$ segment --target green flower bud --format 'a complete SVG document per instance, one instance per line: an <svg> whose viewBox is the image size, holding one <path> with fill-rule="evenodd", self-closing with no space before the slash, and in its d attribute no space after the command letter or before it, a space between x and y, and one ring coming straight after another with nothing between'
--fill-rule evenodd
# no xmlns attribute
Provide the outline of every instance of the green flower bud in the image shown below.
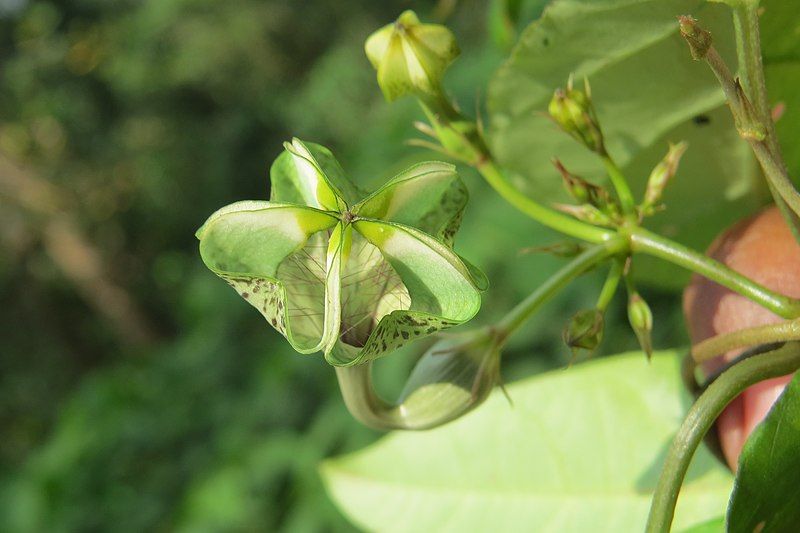
<svg viewBox="0 0 800 533"><path fill-rule="evenodd" d="M575 175L568 171L559 159L553 159L553 163L556 168L562 177L563 183L568 194L581 204L588 204L597 208L606 214L613 218L617 217L620 211L616 201L612 197L606 189L597 185L591 183L579 176Z"/></svg>
<svg viewBox="0 0 800 533"><path fill-rule="evenodd" d="M648 180L641 209L643 215L649 215L654 213L656 208L660 201L664 190L669 181L676 173L681 158L688 146L684 141L675 145L670 144L667 155L653 168Z"/></svg>
<svg viewBox="0 0 800 533"><path fill-rule="evenodd" d="M587 80L585 80L583 92L573 87L573 81L570 77L566 90L557 88L548 108L549 114L562 129L589 149L601 155L606 153L602 134L591 99L591 91Z"/></svg>
<svg viewBox="0 0 800 533"><path fill-rule="evenodd" d="M649 306L646 302L637 292L632 292L629 298L628 307L628 316L630 324L637 338L642 349L650 360L653 352L651 334L653 326L653 317L652 312Z"/></svg>
<svg viewBox="0 0 800 533"><path fill-rule="evenodd" d="M454 36L445 26L433 24L422 24L414 12L407 9L394 23L388 24L371 35L365 43L366 54L376 71L379 85L388 101L392 101L407 94L414 94L420 96L439 96L441 92L441 82L444 72L449 65L459 54L459 49Z"/></svg>
<svg viewBox="0 0 800 533"><path fill-rule="evenodd" d="M700 60L704 59L708 51L712 45L712 38L711 33L699 27L696 20L690 16L679 16L680 33L689 45L691 55L694 60Z"/></svg>
<svg viewBox="0 0 800 533"><path fill-rule="evenodd" d="M582 349L592 352L598 347L603 338L604 318L602 311L598 309L588 309L579 311L572 317L563 331L562 338L566 345L573 349L574 354L578 349Z"/></svg>

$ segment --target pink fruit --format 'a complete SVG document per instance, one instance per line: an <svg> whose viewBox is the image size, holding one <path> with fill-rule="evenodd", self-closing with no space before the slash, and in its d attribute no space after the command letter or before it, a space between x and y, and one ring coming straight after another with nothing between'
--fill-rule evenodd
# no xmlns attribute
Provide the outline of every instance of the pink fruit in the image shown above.
<svg viewBox="0 0 800 533"><path fill-rule="evenodd" d="M708 255L772 290L793 297L800 297L800 248L777 208L773 206L736 224L717 237L708 250ZM693 345L715 335L782 321L780 317L745 298L705 278L695 275L683 294L683 308ZM763 419L792 376L784 376L751 386L729 405L716 421L720 442L728 464L735 470L740 453L745 441L756 425ZM702 365L706 373L713 372L738 355L742 350L735 350Z"/></svg>

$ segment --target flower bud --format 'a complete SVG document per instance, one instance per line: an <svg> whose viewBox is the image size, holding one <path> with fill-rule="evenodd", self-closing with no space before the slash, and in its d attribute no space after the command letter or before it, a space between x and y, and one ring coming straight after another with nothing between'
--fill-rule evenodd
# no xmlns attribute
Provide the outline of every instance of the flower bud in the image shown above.
<svg viewBox="0 0 800 533"><path fill-rule="evenodd" d="M583 92L574 88L571 77L566 89L557 89L548 107L549 114L562 129L589 149L601 155L606 154L605 150L603 136L592 104L589 83L585 80Z"/></svg>
<svg viewBox="0 0 800 533"><path fill-rule="evenodd" d="M701 28L697 23L696 19L690 16L678 16L681 36L686 40L689 45L691 55L694 60L700 60L704 59L708 51L712 45L712 38L711 33Z"/></svg>
<svg viewBox="0 0 800 533"><path fill-rule="evenodd" d="M651 334L653 326L653 317L652 312L649 306L646 302L636 291L630 294L627 310L629 321L642 349L650 360L653 352Z"/></svg>
<svg viewBox="0 0 800 533"><path fill-rule="evenodd" d="M562 338L566 345L573 349L574 354L578 349L582 349L592 352L598 347L603 338L604 318L602 311L598 309L588 309L579 311L572 317L563 331Z"/></svg>
<svg viewBox="0 0 800 533"><path fill-rule="evenodd" d="M681 158L687 148L687 144L684 141L675 145L670 144L667 155L653 168L648 180L641 209L642 213L646 215L653 214L657 205L659 204L664 190L670 179L675 175Z"/></svg>
<svg viewBox="0 0 800 533"><path fill-rule="evenodd" d="M563 183L568 194L581 204L588 204L597 208L606 214L613 218L619 215L619 207L616 202L611 196L606 189L597 185L591 183L579 176L575 175L568 171L559 159L553 159L553 163L556 168L562 177Z"/></svg>
<svg viewBox="0 0 800 533"><path fill-rule="evenodd" d="M441 82L444 72L449 65L460 53L454 35L445 26L433 24L422 24L414 12L407 10L393 23L387 25L373 33L365 42L365 51L377 74L378 82L388 102L408 94L425 97L441 95Z"/></svg>

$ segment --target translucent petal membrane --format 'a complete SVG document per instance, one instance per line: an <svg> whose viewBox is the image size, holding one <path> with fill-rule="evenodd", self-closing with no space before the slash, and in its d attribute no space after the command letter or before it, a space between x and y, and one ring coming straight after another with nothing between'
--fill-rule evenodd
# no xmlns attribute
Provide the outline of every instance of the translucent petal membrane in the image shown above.
<svg viewBox="0 0 800 533"><path fill-rule="evenodd" d="M367 344L370 336L381 319L394 311L405 310L410 306L411 301L408 291L399 276L377 247L372 244L357 232L351 232L352 244L342 272L341 282L342 312L340 335L343 350L349 352L352 358L357 357L357 352Z"/></svg>
<svg viewBox="0 0 800 533"><path fill-rule="evenodd" d="M339 267L340 246L327 250L334 243L331 235L336 233L338 219L327 213L306 207L260 202L241 202L226 207L211 216L199 231L201 256L208 267L232 286L237 292L263 315L272 326L286 337L297 351L308 354L322 350L328 351L338 336Z"/></svg>

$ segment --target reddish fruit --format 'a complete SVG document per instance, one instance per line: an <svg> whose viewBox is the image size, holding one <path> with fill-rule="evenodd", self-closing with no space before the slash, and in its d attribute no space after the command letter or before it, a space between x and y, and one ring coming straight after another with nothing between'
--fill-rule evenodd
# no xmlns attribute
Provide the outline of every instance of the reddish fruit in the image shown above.
<svg viewBox="0 0 800 533"><path fill-rule="evenodd" d="M708 249L708 255L774 291L800 299L800 247L776 207L770 207L754 216L739 222L721 234ZM683 307L693 345L715 335L782 321L780 317L745 298L705 278L695 275L683 294ZM792 376L785 376L763 382L749 388L731 403L718 418L717 427L723 452L731 468L735 471L739 455L746 439L754 428L765 416ZM742 352L737 349L702 365L706 373L713 372Z"/></svg>

